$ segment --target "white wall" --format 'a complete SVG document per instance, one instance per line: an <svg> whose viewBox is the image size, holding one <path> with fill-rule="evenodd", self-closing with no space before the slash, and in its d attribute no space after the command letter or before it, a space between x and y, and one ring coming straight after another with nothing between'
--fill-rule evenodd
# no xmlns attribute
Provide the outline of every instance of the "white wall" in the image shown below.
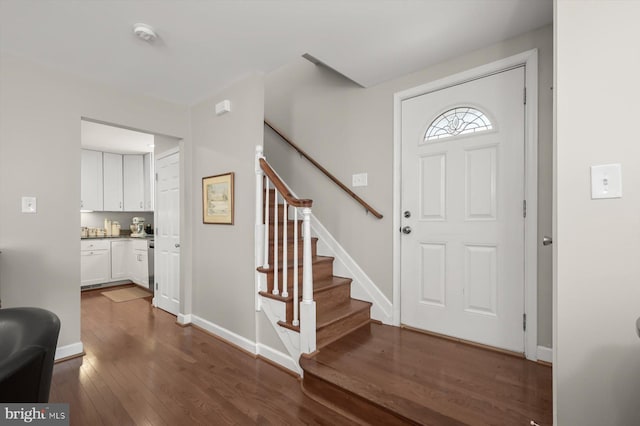
<svg viewBox="0 0 640 426"><path fill-rule="evenodd" d="M80 274L79 237L80 215L79 208L80 186L80 119L84 117L156 133L186 137L188 130L188 112L186 107L128 94L114 88L88 82L78 77L62 74L8 55L2 55L0 59L0 248L0 295L3 307L36 306L52 310L63 321L58 346L72 345L80 342ZM24 195L37 196L38 213L30 215L20 213L20 198Z"/></svg>
<svg viewBox="0 0 640 426"><path fill-rule="evenodd" d="M192 192L193 254L193 315L251 341L256 342L254 265L255 174L254 167L255 145L261 145L263 140L264 92L263 76L252 75L233 84L217 95L191 108L192 147L190 156L192 160L190 188ZM202 224L202 177L235 172L235 212L234 225ZM231 101L231 112L220 116L215 115L215 104L226 99Z"/></svg>
<svg viewBox="0 0 640 426"><path fill-rule="evenodd" d="M555 238L557 308L555 342L555 405L558 425L640 425L640 340L636 334L635 322L640 314L640 146L635 125L638 119L640 88L640 50L637 45L640 38L640 1L600 1L582 2L558 0L556 4L556 117L557 203L556 208L557 232ZM590 200L590 165L620 163L622 167L623 195L622 199Z"/></svg>
<svg viewBox="0 0 640 426"><path fill-rule="evenodd" d="M265 149L268 160L299 196L314 199L313 212L390 300L392 300L392 243L395 230L392 226L393 206L393 94L419 85L534 48L539 48L539 235L551 235L552 101L552 27L546 27L368 89L360 88L334 73L301 59L269 74L265 78L265 117L275 125L343 182L350 186L352 173L368 172L368 187L352 189L361 197L385 216L381 221L365 213L364 209L343 193L336 186L269 131L265 131ZM538 288L538 344L551 347L552 336L551 328L551 248L539 246Z"/></svg>

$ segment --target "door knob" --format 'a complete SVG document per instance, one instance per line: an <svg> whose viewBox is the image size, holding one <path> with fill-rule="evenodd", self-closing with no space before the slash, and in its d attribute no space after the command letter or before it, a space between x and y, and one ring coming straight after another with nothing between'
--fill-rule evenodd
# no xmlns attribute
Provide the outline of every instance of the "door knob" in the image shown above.
<svg viewBox="0 0 640 426"><path fill-rule="evenodd" d="M552 238L547 236L544 236L542 242L544 246L547 246L552 244Z"/></svg>
<svg viewBox="0 0 640 426"><path fill-rule="evenodd" d="M404 226L401 230L402 233L406 234L410 234L412 231L412 230L410 226Z"/></svg>

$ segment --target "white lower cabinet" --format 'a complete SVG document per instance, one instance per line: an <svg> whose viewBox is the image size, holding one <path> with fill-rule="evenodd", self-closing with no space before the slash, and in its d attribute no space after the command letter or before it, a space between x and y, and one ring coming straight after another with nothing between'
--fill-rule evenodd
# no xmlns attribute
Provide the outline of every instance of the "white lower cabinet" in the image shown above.
<svg viewBox="0 0 640 426"><path fill-rule="evenodd" d="M81 286L97 284L110 281L110 266L111 262L110 255L110 246L109 241L100 240L94 241L81 241Z"/></svg>
<svg viewBox="0 0 640 426"><path fill-rule="evenodd" d="M115 241L111 241L111 280L118 280L127 279L129 272L129 267L131 252L130 242L127 240L119 240Z"/></svg>
<svg viewBox="0 0 640 426"><path fill-rule="evenodd" d="M130 278L133 282L146 288L148 288L148 249L146 240L139 240L141 241L132 240L132 263L130 269Z"/></svg>
<svg viewBox="0 0 640 426"><path fill-rule="evenodd" d="M129 280L145 288L149 288L148 257L147 240L122 239L120 240L81 240L81 286L85 286L112 282L125 280Z"/></svg>

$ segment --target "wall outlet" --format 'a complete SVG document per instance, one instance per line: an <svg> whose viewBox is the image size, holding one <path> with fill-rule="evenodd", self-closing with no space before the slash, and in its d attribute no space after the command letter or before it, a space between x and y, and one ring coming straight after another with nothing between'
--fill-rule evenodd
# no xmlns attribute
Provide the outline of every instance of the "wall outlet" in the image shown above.
<svg viewBox="0 0 640 426"><path fill-rule="evenodd" d="M352 186L355 187L367 186L368 185L367 181L368 177L368 173L362 173L358 174L353 174L352 177Z"/></svg>
<svg viewBox="0 0 640 426"><path fill-rule="evenodd" d="M36 197L23 196L21 201L22 213L36 213L37 211L37 201Z"/></svg>

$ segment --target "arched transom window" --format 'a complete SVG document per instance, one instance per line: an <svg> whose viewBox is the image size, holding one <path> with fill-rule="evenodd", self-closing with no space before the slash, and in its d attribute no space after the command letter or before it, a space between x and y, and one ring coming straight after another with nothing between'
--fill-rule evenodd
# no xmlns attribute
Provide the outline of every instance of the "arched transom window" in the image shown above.
<svg viewBox="0 0 640 426"><path fill-rule="evenodd" d="M492 130L493 126L486 114L475 108L471 107L461 106L449 110L443 113L434 119L426 131L424 141L432 141L455 136Z"/></svg>

